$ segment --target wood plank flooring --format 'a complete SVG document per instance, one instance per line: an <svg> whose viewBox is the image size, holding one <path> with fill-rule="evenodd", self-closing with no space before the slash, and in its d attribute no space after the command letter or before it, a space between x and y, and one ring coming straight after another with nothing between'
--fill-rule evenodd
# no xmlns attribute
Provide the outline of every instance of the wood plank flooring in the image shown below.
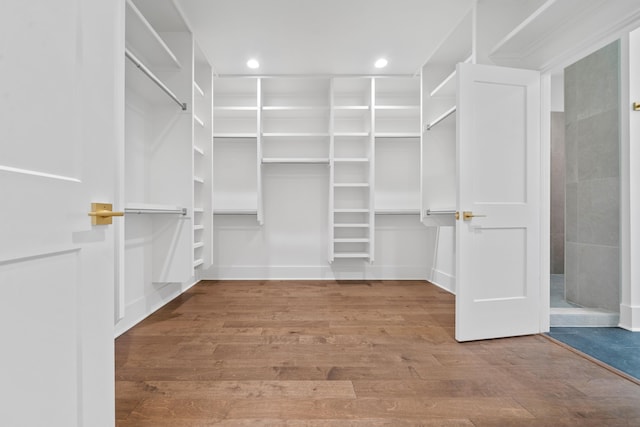
<svg viewBox="0 0 640 427"><path fill-rule="evenodd" d="M558 345L539 335L461 344L454 341L454 297L425 281L330 282L314 281L203 281L116 340L116 413L118 427L247 426L411 427L420 426L640 426L640 387Z"/></svg>

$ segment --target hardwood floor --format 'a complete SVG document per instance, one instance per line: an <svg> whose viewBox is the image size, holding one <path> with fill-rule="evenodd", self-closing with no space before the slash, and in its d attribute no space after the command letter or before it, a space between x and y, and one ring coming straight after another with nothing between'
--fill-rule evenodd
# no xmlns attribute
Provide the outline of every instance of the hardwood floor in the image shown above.
<svg viewBox="0 0 640 427"><path fill-rule="evenodd" d="M203 281L116 340L116 413L118 427L172 426L367 426L640 426L640 387L558 345L540 335L460 344L454 340L454 297L425 281L328 282L316 281Z"/></svg>

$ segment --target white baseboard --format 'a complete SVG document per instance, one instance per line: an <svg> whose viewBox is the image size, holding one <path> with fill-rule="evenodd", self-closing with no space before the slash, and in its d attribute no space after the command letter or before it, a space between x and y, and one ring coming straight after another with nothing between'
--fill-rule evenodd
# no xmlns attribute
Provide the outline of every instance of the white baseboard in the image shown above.
<svg viewBox="0 0 640 427"><path fill-rule="evenodd" d="M629 331L640 332L640 306L631 306L624 304L620 304L620 320L618 326Z"/></svg>
<svg viewBox="0 0 640 427"><path fill-rule="evenodd" d="M618 326L620 317L618 313L610 312L602 309L584 308L554 308L550 308L550 327L613 327Z"/></svg>
<svg viewBox="0 0 640 427"><path fill-rule="evenodd" d="M451 293L455 294L455 276L437 269L432 269L431 274L431 278L430 282L434 284Z"/></svg>
<svg viewBox="0 0 640 427"><path fill-rule="evenodd" d="M125 317L116 323L115 328L115 336L116 338L140 322L184 292L182 283L169 283L167 284L158 284L158 289L154 293L141 297L125 306ZM191 284L187 289L192 286Z"/></svg>
<svg viewBox="0 0 640 427"><path fill-rule="evenodd" d="M428 268L421 266L400 266L396 265L390 266L371 264L365 261L357 265L343 263L337 259L333 264L326 266L219 266L202 271L202 280L339 280L427 280Z"/></svg>

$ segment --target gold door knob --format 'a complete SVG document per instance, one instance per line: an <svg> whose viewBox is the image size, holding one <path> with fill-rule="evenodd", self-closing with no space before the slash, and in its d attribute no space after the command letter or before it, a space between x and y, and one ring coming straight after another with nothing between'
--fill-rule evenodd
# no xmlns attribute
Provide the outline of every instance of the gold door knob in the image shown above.
<svg viewBox="0 0 640 427"><path fill-rule="evenodd" d="M112 212L112 204L100 203L91 203L91 211L87 214L92 217L91 220L92 225L107 225L112 224L112 217L117 216L124 216L124 212Z"/></svg>
<svg viewBox="0 0 640 427"><path fill-rule="evenodd" d="M472 213L474 212L470 211L464 211L463 214L463 220L466 221L470 221L472 218L477 217L486 217L486 215L477 215Z"/></svg>

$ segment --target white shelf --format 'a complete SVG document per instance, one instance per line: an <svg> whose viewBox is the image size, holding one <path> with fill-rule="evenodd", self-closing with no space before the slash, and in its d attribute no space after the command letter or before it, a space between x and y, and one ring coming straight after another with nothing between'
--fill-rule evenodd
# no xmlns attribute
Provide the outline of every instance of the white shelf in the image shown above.
<svg viewBox="0 0 640 427"><path fill-rule="evenodd" d="M196 259L194 262L193 267L196 268L202 265L205 262L201 259Z"/></svg>
<svg viewBox="0 0 640 427"><path fill-rule="evenodd" d="M575 12L583 9L586 2L583 0L549 0L544 3L535 11L531 14L500 41L495 45L488 56L511 57L520 57L526 53L531 46L533 40L539 39L540 35L550 33L554 28L558 28L567 18L567 16L573 16Z"/></svg>
<svg viewBox="0 0 640 427"><path fill-rule="evenodd" d="M205 125L202 119L201 119L196 115L194 113L193 119L194 117L194 121L200 125L201 127L205 127Z"/></svg>
<svg viewBox="0 0 640 427"><path fill-rule="evenodd" d="M369 258L369 254L367 253L362 253L356 252L350 253L346 252L344 253L334 253L334 258Z"/></svg>
<svg viewBox="0 0 640 427"><path fill-rule="evenodd" d="M369 183L334 183L334 187L339 188L367 188L369 187Z"/></svg>
<svg viewBox="0 0 640 427"><path fill-rule="evenodd" d="M127 47L137 55L144 57L149 66L163 68L180 68L181 65L176 56L131 0L127 0L126 23L126 28L125 30Z"/></svg>
<svg viewBox="0 0 640 427"><path fill-rule="evenodd" d="M376 209L375 212L376 215L420 215L420 211L419 207L414 209Z"/></svg>
<svg viewBox="0 0 640 427"><path fill-rule="evenodd" d="M271 132L269 133L262 133L262 137L328 137L330 133L326 132L310 132L306 133L302 132Z"/></svg>
<svg viewBox="0 0 640 427"><path fill-rule="evenodd" d="M369 224L365 223L335 223L334 226L336 228L369 228Z"/></svg>
<svg viewBox="0 0 640 427"><path fill-rule="evenodd" d="M193 211L195 213L204 213L204 208L194 208Z"/></svg>
<svg viewBox="0 0 640 427"><path fill-rule="evenodd" d="M214 138L257 138L257 133L237 133L233 132L231 133L215 133L213 134Z"/></svg>
<svg viewBox="0 0 640 427"><path fill-rule="evenodd" d="M214 215L257 215L257 209L214 209L214 212L213 210Z"/></svg>
<svg viewBox="0 0 640 427"><path fill-rule="evenodd" d="M334 163L365 163L369 162L369 158L334 158Z"/></svg>
<svg viewBox="0 0 640 427"><path fill-rule="evenodd" d="M371 211L368 209L357 209L353 208L355 209L334 209L334 213L367 213Z"/></svg>
<svg viewBox="0 0 640 427"><path fill-rule="evenodd" d="M204 182L205 182L203 178L196 176L194 176L193 179L193 181L200 184L204 184Z"/></svg>
<svg viewBox="0 0 640 427"><path fill-rule="evenodd" d="M377 138L417 138L421 137L420 132L376 132L374 136Z"/></svg>
<svg viewBox="0 0 640 427"><path fill-rule="evenodd" d="M334 132L334 137L365 137L370 136L370 132Z"/></svg>
<svg viewBox="0 0 640 427"><path fill-rule="evenodd" d="M204 242L200 242L202 241L194 243L193 248L194 250L200 248L204 247Z"/></svg>
<svg viewBox="0 0 640 427"><path fill-rule="evenodd" d="M371 239L367 238L335 238L333 243L369 243Z"/></svg>
<svg viewBox="0 0 640 427"><path fill-rule="evenodd" d="M214 109L216 111L250 111L254 112L258 110L257 106L215 106Z"/></svg>
<svg viewBox="0 0 640 427"><path fill-rule="evenodd" d="M204 150L203 149L199 147L194 145L194 152L198 153L200 155L204 156L205 154Z"/></svg>
<svg viewBox="0 0 640 427"><path fill-rule="evenodd" d="M199 95L203 97L205 97L205 94L201 87L200 87L196 81L194 81L193 84L194 88Z"/></svg>
<svg viewBox="0 0 640 427"><path fill-rule="evenodd" d="M263 164L329 164L329 158L263 158L262 161Z"/></svg>
<svg viewBox="0 0 640 427"><path fill-rule="evenodd" d="M447 76L442 82L431 91L430 96L433 97L451 97L456 95L456 76L457 72L455 70Z"/></svg>
<svg viewBox="0 0 640 427"><path fill-rule="evenodd" d="M194 228L194 231L202 230L204 229L204 225L194 225L193 230Z"/></svg>

